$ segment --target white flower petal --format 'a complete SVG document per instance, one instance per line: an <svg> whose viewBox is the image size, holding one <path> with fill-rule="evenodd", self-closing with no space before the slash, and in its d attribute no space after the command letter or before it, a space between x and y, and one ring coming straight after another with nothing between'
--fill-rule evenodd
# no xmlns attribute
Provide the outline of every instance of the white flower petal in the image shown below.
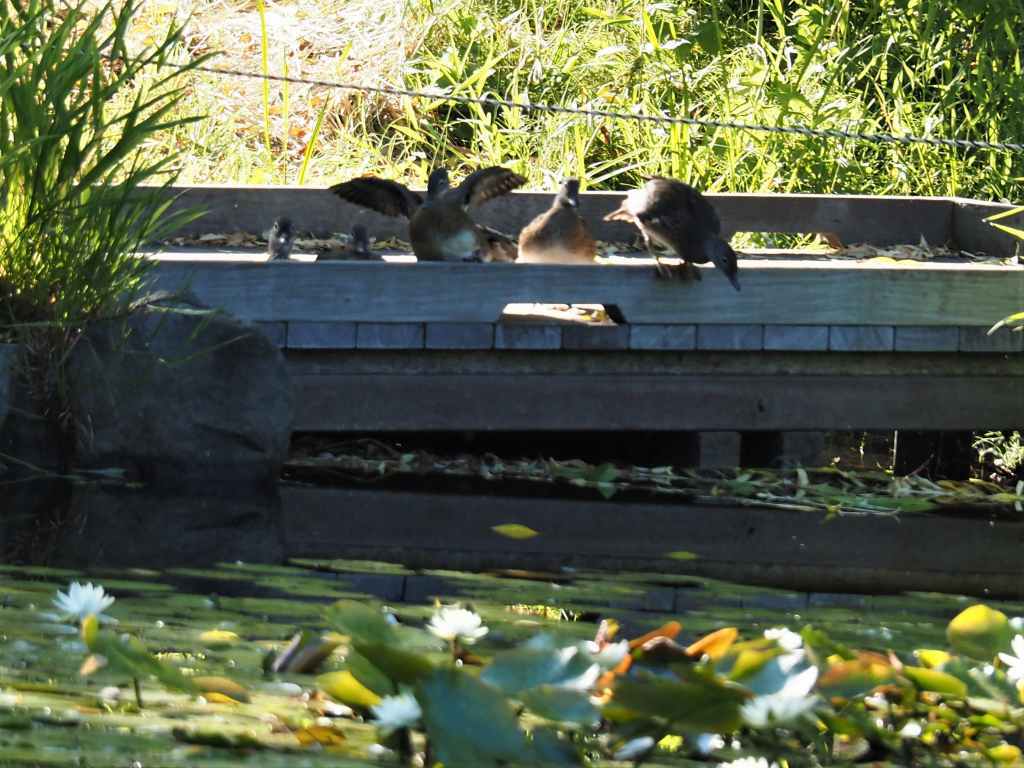
<svg viewBox="0 0 1024 768"><path fill-rule="evenodd" d="M418 723L422 716L422 711L415 697L409 693L403 693L396 696L387 696L371 708L375 718L375 725L384 731L388 732L402 728L410 727Z"/></svg>
<svg viewBox="0 0 1024 768"><path fill-rule="evenodd" d="M643 755L653 749L655 742L654 738L649 736L643 736L631 740L627 742L613 754L613 759L617 761L625 761L634 759Z"/></svg>
<svg viewBox="0 0 1024 768"><path fill-rule="evenodd" d="M455 606L443 606L431 619L427 629L436 636L442 639L450 641L458 639L467 644L472 644L487 634L489 630L486 626L482 626L482 618L474 612Z"/></svg>
<svg viewBox="0 0 1024 768"><path fill-rule="evenodd" d="M114 621L109 617L102 614L116 601L114 597L106 594L102 586L88 583L84 586L78 582L71 582L66 594L59 591L52 601L53 605L61 612L63 621L74 617L78 622L90 615L95 615L100 621L107 622Z"/></svg>

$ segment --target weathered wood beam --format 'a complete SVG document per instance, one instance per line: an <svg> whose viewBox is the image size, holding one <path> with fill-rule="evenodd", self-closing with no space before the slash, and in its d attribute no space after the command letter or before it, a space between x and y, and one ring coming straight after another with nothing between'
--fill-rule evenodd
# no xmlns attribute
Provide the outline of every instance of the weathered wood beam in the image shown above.
<svg viewBox="0 0 1024 768"><path fill-rule="evenodd" d="M629 323L742 325L749 324L880 326L986 326L1024 307L1024 268L974 264L925 263L897 266L872 263L747 260L741 263L742 292L736 293L722 276L706 268L702 282L659 281L649 267L612 265L564 266L503 264L461 264L312 263L162 262L152 271L153 288L191 290L198 299L245 319L271 321L496 322L508 303L531 302L616 305Z"/></svg>
<svg viewBox="0 0 1024 768"><path fill-rule="evenodd" d="M922 376L726 375L677 376L627 375L423 375L353 374L349 375L295 375L297 431L351 432L425 430L564 431L587 430L749 430L973 430L1015 428L1024 425L1024 379L997 376L937 375Z"/></svg>
<svg viewBox="0 0 1024 768"><path fill-rule="evenodd" d="M948 198L885 196L708 193L721 216L726 237L735 232L834 233L845 243L866 242L881 245L919 242L923 236L930 244L940 245L953 240L953 202ZM290 216L298 230L321 235L349 231L356 222L364 224L374 238L406 237L407 228L405 220L386 217L342 201L324 189L271 186L218 187L214 186L195 186L170 189L174 199L171 210L196 207L208 211L204 217L185 226L178 234L187 235L216 232L259 232L268 229L276 215ZM485 224L515 233L552 202L551 192L515 192L478 208L477 217ZM637 231L627 224L603 221L603 216L618 206L623 192L590 192L581 194L580 210L599 239L618 241L635 239ZM971 214L965 210L965 223Z"/></svg>

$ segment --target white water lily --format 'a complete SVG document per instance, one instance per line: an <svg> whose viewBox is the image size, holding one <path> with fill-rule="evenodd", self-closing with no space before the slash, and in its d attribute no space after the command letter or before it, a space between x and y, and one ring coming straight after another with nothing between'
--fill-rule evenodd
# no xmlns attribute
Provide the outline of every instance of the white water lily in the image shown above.
<svg viewBox="0 0 1024 768"><path fill-rule="evenodd" d="M745 757L729 762L719 763L717 768L779 768L776 762L769 762L766 758L760 757Z"/></svg>
<svg viewBox="0 0 1024 768"><path fill-rule="evenodd" d="M784 627L777 627L768 629L764 631L764 637L768 639L774 639L782 649L790 652L798 650L802 647L802 637L798 634Z"/></svg>
<svg viewBox="0 0 1024 768"><path fill-rule="evenodd" d="M398 695L385 697L377 704L371 708L375 718L375 725L383 731L388 732L417 725L422 716L422 710L414 696L410 693L403 693Z"/></svg>
<svg viewBox="0 0 1024 768"><path fill-rule="evenodd" d="M721 735L713 733L702 733L695 736L694 745L697 751L702 755L708 755L712 752L721 749L725 748L725 741Z"/></svg>
<svg viewBox="0 0 1024 768"><path fill-rule="evenodd" d="M613 754L613 759L617 761L622 761L633 760L641 757L654 748L655 744L654 738L649 736L643 736L631 740L627 742Z"/></svg>
<svg viewBox="0 0 1024 768"><path fill-rule="evenodd" d="M811 713L818 703L818 696L790 696L780 693L758 696L742 705L740 712L742 718L745 723L755 728L762 728L787 724L800 719Z"/></svg>
<svg viewBox="0 0 1024 768"><path fill-rule="evenodd" d="M106 594L102 586L89 583L83 585L76 581L71 583L66 594L58 591L56 596L52 601L53 605L61 612L61 621L73 618L79 621L90 615L95 615L100 622L115 622L113 618L102 613L116 601L113 596Z"/></svg>
<svg viewBox="0 0 1024 768"><path fill-rule="evenodd" d="M455 606L443 606L431 619L427 627L429 631L439 638L449 641L459 640L466 644L472 644L487 634L489 630L486 626L482 626L482 620L480 616L472 611Z"/></svg>
<svg viewBox="0 0 1024 768"><path fill-rule="evenodd" d="M1013 655L1001 652L998 655L1000 660L1007 665L1006 674L1008 679L1012 682L1016 683L1024 680L1024 636L1018 634L1013 639L1011 643Z"/></svg>
<svg viewBox="0 0 1024 768"><path fill-rule="evenodd" d="M599 648L598 644L593 641L586 641L579 646L588 653L599 666L605 669L615 668L629 652L629 643L627 639L616 643L607 643L603 648Z"/></svg>

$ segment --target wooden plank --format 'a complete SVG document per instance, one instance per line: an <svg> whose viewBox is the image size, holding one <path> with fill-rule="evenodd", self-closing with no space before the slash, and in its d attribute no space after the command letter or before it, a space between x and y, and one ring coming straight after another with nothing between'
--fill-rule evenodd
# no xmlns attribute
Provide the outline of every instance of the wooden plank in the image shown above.
<svg viewBox="0 0 1024 768"><path fill-rule="evenodd" d="M823 516L779 509L513 497L286 487L282 489L282 517L286 552L293 557L338 557L388 553L411 566L464 567L474 562L485 567L538 568L596 564L606 569L635 568L660 572L690 573L772 583L803 590L885 592L895 589L991 589L991 595L1024 595L1019 566L1020 541L1024 540L1024 522L905 514L896 519L881 517L838 517L822 526ZM491 527L512 520L541 532L540 536L517 541L498 536ZM672 558L671 553L683 551L697 555L691 559Z"/></svg>
<svg viewBox="0 0 1024 768"><path fill-rule="evenodd" d="M293 321L288 324L288 333L287 346L292 349L353 349L356 345L356 324L352 322L321 322Z"/></svg>
<svg viewBox="0 0 1024 768"><path fill-rule="evenodd" d="M904 376L751 375L654 376L641 374L487 375L293 375L297 404L296 431L527 430L875 430L908 429L969 430L1016 428L1024 422L1024 379L999 376L908 375Z"/></svg>
<svg viewBox="0 0 1024 768"><path fill-rule="evenodd" d="M292 375L359 374L444 375L522 375L557 376L567 374L677 376L725 375L740 376L786 375L875 376L987 376L1024 379L1024 355L968 355L957 353L925 353L880 355L876 353L840 352L817 354L794 352L719 352L695 350L682 354L666 354L655 351L631 350L595 355L585 351L561 350L558 354L538 355L529 351L503 350L498 354L482 351L458 351L434 352L401 350L391 351L325 351L287 355Z"/></svg>
<svg viewBox="0 0 1024 768"><path fill-rule="evenodd" d="M495 326L495 348L503 350L553 350L560 349L562 345L562 327L557 325L538 325L532 324L500 323Z"/></svg>
<svg viewBox="0 0 1024 768"><path fill-rule="evenodd" d="M894 347L894 331L893 327L875 326L832 326L829 330L829 349L833 351L856 352L892 352Z"/></svg>
<svg viewBox="0 0 1024 768"><path fill-rule="evenodd" d="M629 326L601 325L568 325L563 327L562 334L563 349L597 351L624 350L628 348L630 332Z"/></svg>
<svg viewBox="0 0 1024 768"><path fill-rule="evenodd" d="M629 345L630 349L643 350L674 351L684 351L696 349L696 325L642 324L637 324L631 326Z"/></svg>
<svg viewBox="0 0 1024 768"><path fill-rule="evenodd" d="M266 263L228 263L162 262L152 272L153 289L190 289L199 300L249 320L403 322L497 322L506 304L529 301L617 305L629 323L720 323L724 324L981 326L1019 310L1024 290L1024 269L978 264L923 263L913 266L849 262L801 262L761 260L742 265L744 288L738 295L727 282L710 273L705 280L688 283L660 281L648 266L565 266L504 264Z"/></svg>
<svg viewBox="0 0 1024 768"><path fill-rule="evenodd" d="M426 340L425 345L427 349L476 350L492 349L494 342L494 323L426 323Z"/></svg>
<svg viewBox="0 0 1024 768"><path fill-rule="evenodd" d="M253 324L258 328L270 339L271 343L280 348L285 348L287 339L287 323L279 321L258 321Z"/></svg>
<svg viewBox="0 0 1024 768"><path fill-rule="evenodd" d="M895 328L894 347L895 351L912 352L956 352L959 347L959 329L954 327L899 326Z"/></svg>
<svg viewBox="0 0 1024 768"><path fill-rule="evenodd" d="M358 323L357 328L357 339L356 346L360 349L422 349L424 345L424 326L420 323Z"/></svg>
<svg viewBox="0 0 1024 768"><path fill-rule="evenodd" d="M697 349L704 350L752 351L759 351L763 348L764 326L747 324L739 325L701 324L697 326Z"/></svg>
<svg viewBox="0 0 1024 768"><path fill-rule="evenodd" d="M829 330L828 326L816 325L767 325L764 329L764 349L776 351L824 351L828 349Z"/></svg>
<svg viewBox="0 0 1024 768"><path fill-rule="evenodd" d="M972 253L983 253L1000 257L1009 257L1021 252L1021 241L1009 234L1001 231L983 220L990 216L1013 208L1008 204L957 198L951 200L953 207L953 223L954 241L957 247ZM1018 214L1000 221L1002 224L1019 228L1024 227L1024 215Z"/></svg>
<svg viewBox="0 0 1024 768"><path fill-rule="evenodd" d="M988 336L987 332L990 326L985 327L960 327L960 352L981 352L1014 353L1024 351L1024 333L1015 332L1008 329L1001 329Z"/></svg>
<svg viewBox="0 0 1024 768"><path fill-rule="evenodd" d="M778 232L833 232L847 243L863 241L867 237L877 245L919 242L922 236L930 243L943 244L953 237L953 203L949 198L737 193L707 193L722 218L727 235L737 231ZM207 210L206 216L183 227L177 234L188 235L241 231L256 233L268 229L275 216L290 216L299 232L311 232L319 236L337 232L349 232L354 224L363 223L374 238L407 237L407 224L403 219L385 217L342 201L326 190L286 186L198 186L170 188L166 193L173 199L171 211L196 208ZM550 206L552 196L550 192L514 192L477 209L475 215L484 223L515 234L535 216ZM614 240L634 239L636 231L627 224L603 221L603 216L618 206L623 192L586 192L581 194L580 210L597 238Z"/></svg>

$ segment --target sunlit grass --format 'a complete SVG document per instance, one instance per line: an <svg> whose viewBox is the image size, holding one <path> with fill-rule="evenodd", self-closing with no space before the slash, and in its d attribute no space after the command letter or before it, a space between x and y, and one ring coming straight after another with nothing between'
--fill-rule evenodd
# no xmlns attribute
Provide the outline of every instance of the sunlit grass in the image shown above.
<svg viewBox="0 0 1024 768"><path fill-rule="evenodd" d="M264 66L272 74L418 89L438 89L456 95L767 124L1015 141L1024 133L1024 111L1019 109L1024 80L1014 35L1024 11L1008 4L996 12L927 13L907 0L890 0L870 8L757 1L725 5L699 0L645 4L635 0L599 0L585 5L559 0L451 0L355 0L266 3L266 45L261 44L260 15L254 3L145 4L140 28L155 27L170 13L190 13L183 56L221 49L216 65L257 72ZM372 172L422 184L431 166L443 163L458 171L497 162L528 175L530 187L550 189L564 175L580 176L588 188L621 188L650 173L668 174L716 191L782 191L881 194L951 194L1004 198L1020 197L1020 157L917 145L873 144L690 126L652 124L403 98L315 86L269 83L265 108L261 81L191 74L187 110L209 113L207 122L179 129L151 148L154 153L188 150L182 181L193 183L299 183L321 185L354 175Z"/></svg>

